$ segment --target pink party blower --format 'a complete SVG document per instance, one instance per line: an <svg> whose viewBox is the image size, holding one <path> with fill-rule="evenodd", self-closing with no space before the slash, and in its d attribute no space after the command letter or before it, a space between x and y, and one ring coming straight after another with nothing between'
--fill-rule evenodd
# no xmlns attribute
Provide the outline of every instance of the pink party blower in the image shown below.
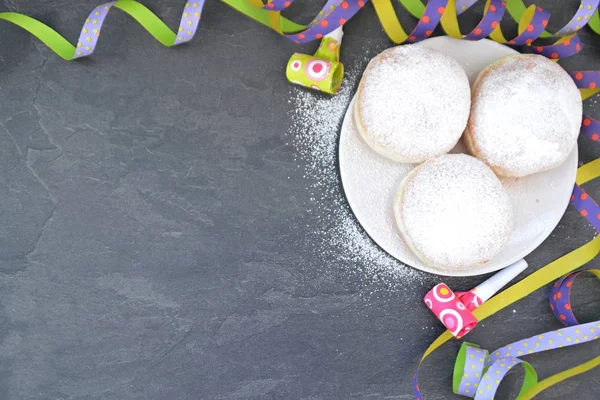
<svg viewBox="0 0 600 400"><path fill-rule="evenodd" d="M454 293L446 284L442 283L438 284L425 296L424 302L451 333L455 338L460 339L474 328L478 322L472 312L474 310L490 298L509 282L528 267L527 261L522 259L505 268L470 291Z"/></svg>

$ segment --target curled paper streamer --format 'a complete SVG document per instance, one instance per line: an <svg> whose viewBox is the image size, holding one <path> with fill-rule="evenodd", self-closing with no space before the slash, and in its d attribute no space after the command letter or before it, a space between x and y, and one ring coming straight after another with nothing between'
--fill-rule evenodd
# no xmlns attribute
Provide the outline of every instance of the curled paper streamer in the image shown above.
<svg viewBox="0 0 600 400"><path fill-rule="evenodd" d="M584 216L597 231L600 231L600 207L596 201L595 202L581 186L594 178L596 172L600 170L600 158L580 167L571 200L572 203L582 216ZM582 92L582 96L585 98L600 92L600 71L576 71L570 74L574 81ZM593 142L600 143L600 122L588 116L584 116L582 122L581 132Z"/></svg>
<svg viewBox="0 0 600 400"><path fill-rule="evenodd" d="M288 62L286 69L286 77L291 83L322 91L329 94L335 94L339 90L343 77L344 70L343 65L339 60L340 49L343 33L342 28L338 28L323 38L320 46L314 56L298 53L294 53Z"/></svg>
<svg viewBox="0 0 600 400"><path fill-rule="evenodd" d="M580 91L584 100L600 92L600 71L576 71L571 73L572 78L576 84ZM593 126L593 120L587 121L584 120L585 124L583 126L582 131L593 140L598 141L598 126Z"/></svg>
<svg viewBox="0 0 600 400"><path fill-rule="evenodd" d="M269 27L295 43L307 43L315 40L319 40L343 25L362 9L368 0L328 0L312 21L307 25L303 25L295 23L281 16L280 13L292 5L294 0L270 0L265 3L261 0L221 0L225 3L244 14Z"/></svg>
<svg viewBox="0 0 600 400"><path fill-rule="evenodd" d="M579 323L573 312L570 299L573 282L581 273L589 273L600 279L600 270L594 269L585 269L577 272L566 275L554 284L550 294L550 308L558 320L566 326L571 326L579 324ZM600 330L595 334L596 338L600 335Z"/></svg>
<svg viewBox="0 0 600 400"><path fill-rule="evenodd" d="M527 7L522 0L486 0L484 12L480 21L472 31L466 34L462 33L459 26L457 16L477 3L477 0L429 0L425 6L420 0L399 0L402 6L414 17L418 19L416 26L410 33L406 33L397 16L391 0L371 0L384 30L394 43L414 42L430 37L439 24L449 36L471 40L477 40L487 36L500 43L530 46L531 51L556 59L575 54L581 50L583 44L575 34L585 26L589 26L593 31L600 34L600 18L597 12L600 0L582 0L579 9L573 17L564 27L553 33L545 30L551 15L539 7L532 5ZM332 30L345 23L364 5L366 1L341 0L329 0L309 26L295 24L281 16L280 12L292 4L294 0L270 0L266 4L259 0L252 0L247 3L243 0L223 0L224 2L296 42L303 43L321 38ZM518 35L508 40L503 33L500 24L506 12L518 25ZM539 38L553 38L558 40L552 45L537 46L532 43Z"/></svg>
<svg viewBox="0 0 600 400"><path fill-rule="evenodd" d="M595 173L600 170L600 159L598 159L580 167L578 175L571 199L573 205L589 222L597 231L600 231L600 207L596 201L590 197L586 191L581 186L593 178ZM600 123L590 117L584 116L582 126L582 131L587 137L593 141L598 142L600 133Z"/></svg>
<svg viewBox="0 0 600 400"><path fill-rule="evenodd" d="M477 324L477 319L472 312L490 298L511 280L524 270L526 269L528 265L525 260L520 260L499 272L470 291L466 292L454 293L446 284L442 283L436 286L425 296L424 301L428 307L452 334L457 339L461 338L473 329Z"/></svg>
<svg viewBox="0 0 600 400"><path fill-rule="evenodd" d="M579 185L575 185L572 197L572 203L579 212L583 216L593 225L596 230L600 231L600 207L597 202L588 195ZM596 168L600 169L600 163L596 163Z"/></svg>
<svg viewBox="0 0 600 400"><path fill-rule="evenodd" d="M520 395L536 384L538 380L536 371L530 364L514 357L505 357L492 361L488 351L481 349L475 344L464 342L461 346L454 368L453 383L453 393L477 399L493 399L493 394L490 398L490 393L495 394L498 386L506 374L513 368L518 365L522 365L524 369L525 373L523 384Z"/></svg>
<svg viewBox="0 0 600 400"><path fill-rule="evenodd" d="M54 30L46 25L26 15L10 12L0 13L0 18L13 23L28 31L38 38L63 59L72 60L92 54L97 44L107 14L113 8L122 10L138 22L153 36L162 44L169 47L190 41L195 35L201 16L204 0L196 0L185 3L184 8L177 33L174 32L143 4L130 0L119 0L99 5L93 9L86 19L80 33L76 47Z"/></svg>
<svg viewBox="0 0 600 400"><path fill-rule="evenodd" d="M600 321L579 324L573 313L570 303L571 286L574 279L582 273L587 272L597 276L600 280L600 270L588 269L569 274L563 277L555 283L550 296L550 306L557 318L568 327L534 336L510 344L490 353L471 343L463 343L456 361L453 378L453 389L454 393L473 398L477 400L493 399L500 383L508 372L517 365L523 366L525 374L519 396L529 392L538 382L537 374L532 365L521 360L521 356L567 347L593 341L600 338Z"/></svg>
<svg viewBox="0 0 600 400"><path fill-rule="evenodd" d="M527 7L522 0L486 0L486 8L478 25L469 33L463 34L460 29L457 16L476 4L478 0L429 0L425 6L420 0L398 0L408 13L419 20L414 28L408 35L401 24L392 5L392 0L372 0L374 6L383 28L394 43L414 42L431 36L438 24L451 37L475 40L488 36L495 41L512 45L527 45L531 51L556 59L575 54L583 47L576 33L587 26L600 35L600 17L598 11L600 0L582 0L579 8L569 23L554 33L545 31L551 15L542 9L533 5ZM114 7L130 15L162 44L168 47L189 41L196 33L204 0L187 2L177 31L173 32L159 17L139 2L132 0L118 0L100 5L91 12L82 31L76 47L52 28L35 19L23 14L11 12L0 12L0 19L13 23L28 31L44 43L63 59L69 60L91 54L96 44L106 13ZM242 13L271 28L285 37L297 43L305 43L322 38L344 24L363 8L368 0L329 0L309 25L299 24L281 16L281 12L292 4L294 0L271 0L264 4L262 0L221 0L225 3ZM506 12L518 25L518 36L508 40L502 32L500 23ZM539 38L556 38L555 44L539 46L532 43Z"/></svg>

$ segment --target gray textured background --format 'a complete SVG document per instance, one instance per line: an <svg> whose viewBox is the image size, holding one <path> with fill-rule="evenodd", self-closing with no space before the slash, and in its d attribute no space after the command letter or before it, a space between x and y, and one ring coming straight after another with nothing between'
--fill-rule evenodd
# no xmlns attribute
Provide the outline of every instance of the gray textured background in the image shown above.
<svg viewBox="0 0 600 400"><path fill-rule="evenodd" d="M111 11L95 56L79 62L65 62L20 29L2 21L0 48L0 399L412 399L410 379L420 355L442 329L421 303L422 296L438 278L426 275L407 280L404 265L365 268L359 255L342 262L326 244L309 240L323 219L311 211L315 186L289 136L290 90L282 69L292 51L313 52L316 45L296 46L214 0L206 8L197 39L176 49L165 49L121 12ZM483 323L468 339L490 349L559 326L547 308L547 287ZM0 9L27 13L45 21L74 42L85 15L98 3L90 0L34 1L4 0ZM365 66L365 56L390 45L369 6L347 26L342 59L349 65ZM528 260L534 270L591 239L595 232L571 207L555 232ZM422 386L426 399L451 399L450 379L457 343L449 343L424 366ZM599 354L599 343L538 355L531 359L542 377ZM600 369L568 381L538 397L545 399L598 399ZM582 278L574 295L581 319L599 318L600 293L598 282ZM585 51L563 63L569 69L600 69L600 37L584 33ZM550 27L558 27L569 19L578 1L538 1L554 13ZM177 24L183 2L144 1L173 27ZM292 14L307 22L319 10L320 0L294 6ZM600 145L580 139L581 162L600 157ZM468 289L482 278L445 279L454 289ZM344 198L338 187L322 194L334 204ZM600 200L600 182L585 185L590 195ZM600 107L593 100L585 106L590 114L600 118ZM513 393L517 377L502 385L505 393ZM475 23L477 12L461 18L466 27Z"/></svg>

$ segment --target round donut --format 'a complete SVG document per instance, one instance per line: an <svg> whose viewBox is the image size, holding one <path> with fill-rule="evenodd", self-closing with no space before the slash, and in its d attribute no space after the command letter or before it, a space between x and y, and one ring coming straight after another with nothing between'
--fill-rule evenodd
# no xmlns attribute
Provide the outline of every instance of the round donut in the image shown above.
<svg viewBox="0 0 600 400"><path fill-rule="evenodd" d="M405 242L426 265L442 270L464 270L480 266L496 256L507 244L513 227L514 219L510 199L500 181L491 169L478 159L466 154L447 154L429 160L414 169L405 177L397 191L393 205L396 224Z"/></svg>
<svg viewBox="0 0 600 400"><path fill-rule="evenodd" d="M471 111L465 136L465 141L471 154L485 162L499 175L510 177L521 177L551 169L563 163L571 152L576 144L582 120L582 101L580 93L570 76L558 64L538 55L512 55L501 59L485 68L479 75L474 85Z"/></svg>
<svg viewBox="0 0 600 400"><path fill-rule="evenodd" d="M465 72L456 60L439 52L420 45L404 45L387 49L371 60L364 73L358 90L354 108L354 116L358 130L366 143L376 152L392 160L405 163L418 163L447 152L454 147L465 129L469 113L471 97L469 82Z"/></svg>

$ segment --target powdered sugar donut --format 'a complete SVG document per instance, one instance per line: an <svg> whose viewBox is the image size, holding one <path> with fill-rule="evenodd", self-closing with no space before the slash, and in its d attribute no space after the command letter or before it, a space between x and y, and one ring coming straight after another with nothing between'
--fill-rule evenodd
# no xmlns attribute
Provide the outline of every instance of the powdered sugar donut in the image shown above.
<svg viewBox="0 0 600 400"><path fill-rule="evenodd" d="M463 154L447 154L432 159L420 165L409 173L401 183L393 204L396 224L405 242L424 263L432 267L445 270L464 270L484 264L498 254L508 242L513 226L513 212L509 197L501 183L492 170L482 162L471 156Z"/></svg>
<svg viewBox="0 0 600 400"><path fill-rule="evenodd" d="M499 175L511 177L521 177L557 167L564 162L576 144L582 120L582 101L580 93L570 76L558 64L538 55L513 55L501 59L485 68L478 77L474 86L471 112L465 137L465 141L471 153L485 162Z"/></svg>
<svg viewBox="0 0 600 400"><path fill-rule="evenodd" d="M357 128L365 141L374 151L386 157L399 162L416 163L447 152L455 146L466 126L470 105L470 89L468 79L464 70L454 59L435 50L417 45L404 45L387 49L371 60L363 75L357 94L354 113Z"/></svg>

